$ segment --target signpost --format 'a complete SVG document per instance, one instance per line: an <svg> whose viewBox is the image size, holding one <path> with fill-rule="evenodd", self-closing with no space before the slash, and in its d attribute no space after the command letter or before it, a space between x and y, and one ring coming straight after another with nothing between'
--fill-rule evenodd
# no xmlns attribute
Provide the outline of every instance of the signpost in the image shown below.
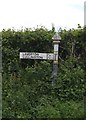
<svg viewBox="0 0 86 120"><path fill-rule="evenodd" d="M58 67L58 53L59 45L61 38L58 34L57 32L52 38L54 47L54 53L44 53L30 52L20 52L20 59L38 59L43 60L41 59L48 60L53 60L53 69L51 77L52 83L53 86L54 84L56 79Z"/></svg>

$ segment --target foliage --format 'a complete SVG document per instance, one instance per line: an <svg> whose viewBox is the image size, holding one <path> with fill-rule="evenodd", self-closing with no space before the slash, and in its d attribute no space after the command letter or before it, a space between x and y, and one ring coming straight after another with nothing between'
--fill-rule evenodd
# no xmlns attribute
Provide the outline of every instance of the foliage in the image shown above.
<svg viewBox="0 0 86 120"><path fill-rule="evenodd" d="M63 101L58 101L58 99L45 98L47 97L45 96L46 97L42 97L41 101L40 99L41 102L37 107L36 109L38 110L37 113L38 118L44 118L42 117L47 118L83 118L84 115L83 102L79 103L81 102L69 101L61 102Z"/></svg>
<svg viewBox="0 0 86 120"><path fill-rule="evenodd" d="M86 34L86 28L81 28L66 30L60 30L59 32L60 36L61 34L62 40L60 44L59 57L59 69L57 78L54 86L52 86L50 76L51 78L52 66L52 61L36 60L20 60L19 57L19 53L20 51L43 52L53 52L53 48L52 39L51 39L55 32L54 29L50 30L48 30L45 28L41 27L34 30L28 29L17 31L9 29L8 31L4 30L1 32L2 36L2 47L3 75L3 82L2 80L3 86L3 118L83 118L84 116L84 107L83 103L85 91L85 73L86 67L85 54L86 50L85 45L86 41L84 39L83 35Z"/></svg>

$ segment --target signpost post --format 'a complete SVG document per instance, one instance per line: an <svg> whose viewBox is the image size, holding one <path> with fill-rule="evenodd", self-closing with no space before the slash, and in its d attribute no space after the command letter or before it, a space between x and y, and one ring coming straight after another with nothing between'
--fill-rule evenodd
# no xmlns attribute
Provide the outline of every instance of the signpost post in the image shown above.
<svg viewBox="0 0 86 120"><path fill-rule="evenodd" d="M56 33L52 38L54 46L54 53L44 53L30 52L20 52L20 59L40 59L49 60L53 60L53 69L51 78L52 82L52 85L54 85L57 74L58 66L58 51L59 45L61 38L57 33Z"/></svg>
<svg viewBox="0 0 86 120"><path fill-rule="evenodd" d="M55 60L53 62L53 69L51 78L52 82L52 86L53 85L55 84L56 76L57 78L58 66L58 53L59 45L61 38L58 34L57 32L52 38L54 46L54 52Z"/></svg>

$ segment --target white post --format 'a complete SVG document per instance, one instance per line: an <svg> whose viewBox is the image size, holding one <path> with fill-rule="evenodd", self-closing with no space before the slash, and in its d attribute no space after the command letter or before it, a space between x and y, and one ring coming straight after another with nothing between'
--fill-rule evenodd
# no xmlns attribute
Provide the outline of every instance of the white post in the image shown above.
<svg viewBox="0 0 86 120"><path fill-rule="evenodd" d="M56 80L58 69L58 53L59 45L61 38L57 33L51 38L53 39L54 49L54 55L53 68L51 79L52 79L52 85L54 85Z"/></svg>

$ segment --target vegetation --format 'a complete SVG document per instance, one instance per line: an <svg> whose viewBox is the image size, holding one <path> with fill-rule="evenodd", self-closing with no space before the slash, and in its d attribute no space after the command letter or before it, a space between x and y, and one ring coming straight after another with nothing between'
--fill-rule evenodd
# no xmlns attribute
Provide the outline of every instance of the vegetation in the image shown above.
<svg viewBox="0 0 86 120"><path fill-rule="evenodd" d="M86 29L85 27L81 28L79 24L77 29L64 30L60 29L58 31L62 39L60 43L59 54L59 65L58 63L59 68L58 75L54 86L52 86L50 78L51 77L52 67L53 62L51 61L45 60L25 60L27 59L20 60L19 57L19 52L53 52L52 36L55 34L55 29L49 30L43 27L34 29L35 30L28 29L17 31L9 29L7 30L3 30L0 34L1 34L2 46L2 62L3 60L2 66L3 66L2 70L2 74L3 82L2 80L3 88L3 118L27 118L25 119L32 118L84 118L85 112L84 113L85 88L86 82L85 84L86 75L85 77L86 65L85 55L86 51L86 42L85 38L86 34Z"/></svg>

